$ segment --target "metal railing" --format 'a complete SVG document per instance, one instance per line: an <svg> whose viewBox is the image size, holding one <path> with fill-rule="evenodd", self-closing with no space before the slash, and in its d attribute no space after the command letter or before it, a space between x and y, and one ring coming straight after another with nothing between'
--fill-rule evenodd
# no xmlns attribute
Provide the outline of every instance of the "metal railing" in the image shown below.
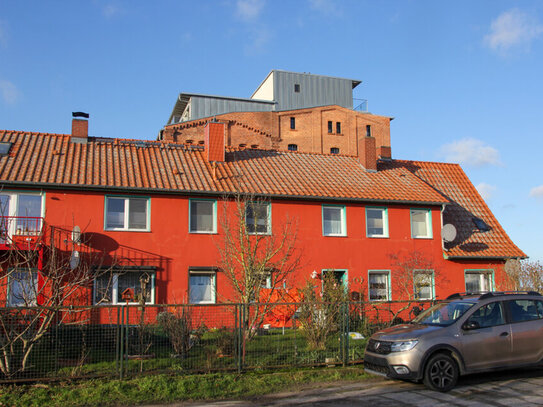
<svg viewBox="0 0 543 407"><path fill-rule="evenodd" d="M391 324L412 319L415 308L426 308L430 303L411 302L359 302L337 303L340 311L330 318L320 312L317 304L311 318L333 328L319 343L311 342L309 329L302 319L299 303L276 304L283 316L280 320L270 318L255 329L249 329L247 322L256 309L256 304L168 305L135 305L49 308L37 307L22 307L0 308L0 382L95 377L102 376L118 378L155 373L177 374L228 370L237 371L299 366L344 365L362 362L367 338L376 330ZM48 320L54 322L44 330L41 324Z"/></svg>
<svg viewBox="0 0 543 407"><path fill-rule="evenodd" d="M6 216L0 216L0 244L7 245L31 241L41 234L44 222L42 217L7 216Z"/></svg>

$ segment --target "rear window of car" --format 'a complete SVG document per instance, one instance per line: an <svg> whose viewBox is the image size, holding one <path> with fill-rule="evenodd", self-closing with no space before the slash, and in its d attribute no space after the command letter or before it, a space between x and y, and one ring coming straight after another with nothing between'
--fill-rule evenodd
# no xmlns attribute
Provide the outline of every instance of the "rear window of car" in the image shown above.
<svg viewBox="0 0 543 407"><path fill-rule="evenodd" d="M510 300L506 302L508 307L511 318L511 322L515 323L519 322L535 320L538 319L543 318L543 305L542 301L526 300Z"/></svg>

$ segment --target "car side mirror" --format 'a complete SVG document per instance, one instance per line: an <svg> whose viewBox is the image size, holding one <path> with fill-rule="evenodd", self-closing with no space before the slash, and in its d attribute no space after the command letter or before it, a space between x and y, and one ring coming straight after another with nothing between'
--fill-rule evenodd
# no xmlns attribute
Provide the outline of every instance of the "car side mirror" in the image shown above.
<svg viewBox="0 0 543 407"><path fill-rule="evenodd" d="M474 321L467 321L467 322L463 324L462 329L465 330L472 330L480 328L480 326L478 322Z"/></svg>

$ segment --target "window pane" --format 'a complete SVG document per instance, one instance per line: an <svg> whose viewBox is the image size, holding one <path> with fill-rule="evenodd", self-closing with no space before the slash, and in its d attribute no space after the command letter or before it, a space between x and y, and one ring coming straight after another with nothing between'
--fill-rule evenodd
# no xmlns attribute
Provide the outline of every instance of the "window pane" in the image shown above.
<svg viewBox="0 0 543 407"><path fill-rule="evenodd" d="M41 206L42 198L40 195L21 195L18 196L17 211L17 216L22 217L27 217L38 218L42 216ZM17 229L23 231L36 231L41 229L41 220L35 219L17 219Z"/></svg>
<svg viewBox="0 0 543 407"><path fill-rule="evenodd" d="M9 216L9 210L10 196L8 195L0 194L0 216Z"/></svg>
<svg viewBox="0 0 543 407"><path fill-rule="evenodd" d="M108 304L112 303L113 295L113 277L110 273L99 276L95 282L94 303L96 304L101 303Z"/></svg>
<svg viewBox="0 0 543 407"><path fill-rule="evenodd" d="M139 199L131 198L129 201L129 229L147 229L147 199Z"/></svg>
<svg viewBox="0 0 543 407"><path fill-rule="evenodd" d="M371 273L369 276L369 300L388 300L388 274L384 273Z"/></svg>
<svg viewBox="0 0 543 407"><path fill-rule="evenodd" d="M420 300L426 300L433 299L433 279L431 273L423 272L417 272L414 276L414 295L415 299Z"/></svg>
<svg viewBox="0 0 543 407"><path fill-rule="evenodd" d="M117 302L120 303L126 302L123 299L123 294L125 290L130 289L132 290L134 296L131 302L139 302L142 298L142 293L144 293L144 298L145 302L151 302L152 298L152 279L150 274L145 272L125 272L127 273L117 275ZM142 290L142 282L144 282L145 291Z"/></svg>
<svg viewBox="0 0 543 407"><path fill-rule="evenodd" d="M214 302L214 274L191 274L190 277L189 298L191 303Z"/></svg>
<svg viewBox="0 0 543 407"><path fill-rule="evenodd" d="M429 235L427 222L427 218L428 212L425 210L412 210L411 213L411 219L412 233L413 237L428 237Z"/></svg>
<svg viewBox="0 0 543 407"><path fill-rule="evenodd" d="M190 208L191 212L190 217L190 230L194 232L214 232L214 201L190 201Z"/></svg>
<svg viewBox="0 0 543 407"><path fill-rule="evenodd" d="M494 326L501 325L505 323L503 315L502 308L500 302L494 302L481 307L473 313L470 317L467 322L475 322L482 328Z"/></svg>
<svg viewBox="0 0 543 407"><path fill-rule="evenodd" d="M9 277L9 306L32 306L36 305L37 292L38 288L37 283L37 273L34 271L18 271L10 273Z"/></svg>
<svg viewBox="0 0 543 407"><path fill-rule="evenodd" d="M510 311L512 322L517 322L528 321L532 320L539 319L539 317L535 302L531 300L514 300L510 301L507 301L508 306Z"/></svg>
<svg viewBox="0 0 543 407"><path fill-rule="evenodd" d="M367 234L370 236L375 235L382 236L385 234L384 225L384 221L385 209L366 208L367 228Z"/></svg>
<svg viewBox="0 0 543 407"><path fill-rule="evenodd" d="M342 235L342 215L341 217L342 208L323 207L323 226L325 235Z"/></svg>
<svg viewBox="0 0 543 407"><path fill-rule="evenodd" d="M465 278L466 290L468 292L474 292L491 291L492 287L492 277L491 273L475 273L471 272L465 274Z"/></svg>
<svg viewBox="0 0 543 407"><path fill-rule="evenodd" d="M125 200L124 198L107 198L106 228L124 228Z"/></svg>
<svg viewBox="0 0 543 407"><path fill-rule="evenodd" d="M248 203L246 209L246 224L248 232L253 233L268 233L268 221L269 217L268 212L269 208L269 204L265 203Z"/></svg>

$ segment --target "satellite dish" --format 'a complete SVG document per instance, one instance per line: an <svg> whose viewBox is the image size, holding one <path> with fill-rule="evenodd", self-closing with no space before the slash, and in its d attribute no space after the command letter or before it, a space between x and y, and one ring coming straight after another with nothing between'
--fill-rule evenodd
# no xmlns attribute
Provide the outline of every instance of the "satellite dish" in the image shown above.
<svg viewBox="0 0 543 407"><path fill-rule="evenodd" d="M80 226L74 226L73 230L72 231L72 242L76 244L80 244L81 242L81 231L79 227Z"/></svg>
<svg viewBox="0 0 543 407"><path fill-rule="evenodd" d="M452 242L456 238L457 232L456 227L452 224L445 224L442 229L442 237L444 241L448 243Z"/></svg>
<svg viewBox="0 0 543 407"><path fill-rule="evenodd" d="M78 251L73 251L70 258L70 266L71 270L73 270L79 265L80 261L80 255Z"/></svg>

